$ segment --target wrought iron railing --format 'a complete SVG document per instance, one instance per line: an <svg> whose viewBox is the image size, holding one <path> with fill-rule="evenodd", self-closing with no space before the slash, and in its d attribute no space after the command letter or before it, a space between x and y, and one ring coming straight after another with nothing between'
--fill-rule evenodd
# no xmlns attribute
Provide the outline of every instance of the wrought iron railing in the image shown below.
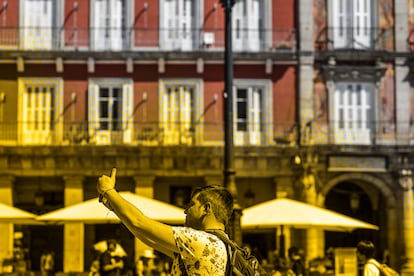
<svg viewBox="0 0 414 276"><path fill-rule="evenodd" d="M202 29L134 28L89 28L67 27L0 27L0 50L15 49L27 51L44 50L68 50L72 49L90 51L121 51L130 50L139 51L151 49L192 51L197 50L210 50L224 47L225 43L224 34L224 29L217 28L211 29L206 28ZM285 51L296 51L296 42L297 38L295 29L236 29L234 33L234 51L258 51L262 52Z"/></svg>
<svg viewBox="0 0 414 276"><path fill-rule="evenodd" d="M354 50L377 50L394 51L394 33L392 29L388 29L372 27L368 28L360 27L325 27L316 34L315 43L315 48L318 50L339 50L343 49Z"/></svg>
<svg viewBox="0 0 414 276"><path fill-rule="evenodd" d="M224 145L224 133L223 124L219 122L203 122L199 124L183 123L142 122L128 123L122 122L104 125L93 122L68 122L53 124L44 124L37 122L14 122L10 121L0 123L0 145L58 145L62 146L71 145L137 145L148 146L195 145L199 146L208 145ZM407 126L405 133L397 133L395 124L387 122L377 122L368 124L363 128L358 128L355 122L345 122L346 129L333 121L325 122L314 122L298 129L298 125L294 123L266 123L258 125L248 124L243 132L234 128L234 145L265 146L270 145L288 147L300 144L327 145L408 145L414 144L414 126Z"/></svg>

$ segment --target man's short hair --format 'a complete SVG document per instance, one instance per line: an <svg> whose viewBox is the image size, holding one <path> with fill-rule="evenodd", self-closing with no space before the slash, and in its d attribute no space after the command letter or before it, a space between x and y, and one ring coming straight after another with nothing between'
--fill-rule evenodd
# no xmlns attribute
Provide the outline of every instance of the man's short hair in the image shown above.
<svg viewBox="0 0 414 276"><path fill-rule="evenodd" d="M199 193L197 200L202 204L210 203L213 212L217 220L226 226L232 214L233 210L233 197L229 191L225 187L221 186L215 186L209 185L207 186L203 186L195 189L192 194L191 197Z"/></svg>
<svg viewBox="0 0 414 276"><path fill-rule="evenodd" d="M357 245L357 252L369 259L370 258L374 258L376 253L376 249L374 244L373 243L373 242L366 240L361 240Z"/></svg>

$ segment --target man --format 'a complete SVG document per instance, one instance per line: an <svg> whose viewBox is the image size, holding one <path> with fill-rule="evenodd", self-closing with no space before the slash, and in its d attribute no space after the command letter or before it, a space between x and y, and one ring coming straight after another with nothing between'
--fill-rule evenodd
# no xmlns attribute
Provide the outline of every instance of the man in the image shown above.
<svg viewBox="0 0 414 276"><path fill-rule="evenodd" d="M380 266L379 262L375 259L376 249L373 243L370 241L362 240L364 241L360 241L357 245L357 256L359 263L363 264L363 271L362 276L379 276L380 272L379 268Z"/></svg>
<svg viewBox="0 0 414 276"><path fill-rule="evenodd" d="M299 276L303 276L305 273L305 268L303 263L301 254L300 253L300 249L297 247L293 246L288 249L288 254L290 265L290 269L292 273L293 271L293 275Z"/></svg>
<svg viewBox="0 0 414 276"><path fill-rule="evenodd" d="M109 176L104 175L98 179L97 189L103 204L114 212L135 237L157 250L174 259L170 275L225 275L227 259L226 245L215 235L204 231L207 230L224 231L233 210L233 199L230 193L223 187L204 186L194 191L189 204L185 210L186 218L185 227L173 227L151 219L145 215L136 207L119 195L115 189L116 175L115 167Z"/></svg>
<svg viewBox="0 0 414 276"><path fill-rule="evenodd" d="M123 269L124 265L122 259L121 259L113 254L114 253L116 249L117 243L115 240L107 240L107 249L100 257L101 275L104 276L119 276L121 273L121 269Z"/></svg>

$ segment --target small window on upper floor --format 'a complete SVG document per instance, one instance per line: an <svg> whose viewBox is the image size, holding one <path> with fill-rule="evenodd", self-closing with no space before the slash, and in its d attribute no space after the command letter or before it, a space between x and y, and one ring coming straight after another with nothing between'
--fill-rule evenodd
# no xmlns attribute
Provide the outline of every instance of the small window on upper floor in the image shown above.
<svg viewBox="0 0 414 276"><path fill-rule="evenodd" d="M199 18L203 18L199 15L196 16L196 11L200 11L200 1L186 0L160 0L160 48L167 50L191 51L195 47L199 35L200 28L199 23Z"/></svg>
<svg viewBox="0 0 414 276"><path fill-rule="evenodd" d="M273 131L272 116L272 94L270 82L265 80L244 80L236 79L234 83L233 97L234 101L234 143L237 145L266 145L270 143Z"/></svg>
<svg viewBox="0 0 414 276"><path fill-rule="evenodd" d="M89 109L88 118L88 129L90 141L100 145L131 143L134 129L132 114L133 110L133 90L132 80L128 79L103 79L97 78L89 80L88 97L89 101L88 105Z"/></svg>
<svg viewBox="0 0 414 276"><path fill-rule="evenodd" d="M372 83L356 82L358 83L336 82L333 94L333 106L330 107L334 132L334 139L336 144L370 144L373 140L373 135L375 135L375 120L374 116L375 112L375 96L374 98L375 85Z"/></svg>
<svg viewBox="0 0 414 276"><path fill-rule="evenodd" d="M262 50L265 44L265 24L264 20L266 19L264 1L262 0L237 0L233 8L232 26L233 32L233 51L257 51Z"/></svg>
<svg viewBox="0 0 414 276"><path fill-rule="evenodd" d="M338 49L369 49L373 47L373 44L375 35L376 27L373 19L375 18L374 13L375 3L371 0L329 0L328 2L330 6L329 10L330 26L330 38L333 44L333 48Z"/></svg>
<svg viewBox="0 0 414 276"><path fill-rule="evenodd" d="M109 50L116 51L126 50L130 48L131 40L129 27L130 17L131 17L129 12L131 9L130 5L132 1L122 0L91 0L91 40L92 38L91 45L92 49L99 51Z"/></svg>
<svg viewBox="0 0 414 276"><path fill-rule="evenodd" d="M20 28L21 30L20 35L22 36L20 40L23 45L20 46L27 50L37 50L41 49L48 50L54 49L58 46L59 38L57 24L58 20L57 15L57 1L53 0L23 0L21 10L22 14L20 17Z"/></svg>

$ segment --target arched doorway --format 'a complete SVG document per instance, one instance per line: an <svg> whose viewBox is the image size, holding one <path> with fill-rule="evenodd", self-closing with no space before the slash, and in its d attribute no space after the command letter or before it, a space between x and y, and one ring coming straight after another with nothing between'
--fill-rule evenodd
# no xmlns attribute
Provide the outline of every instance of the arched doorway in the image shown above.
<svg viewBox="0 0 414 276"><path fill-rule="evenodd" d="M333 186L327 193L325 199L325 207L336 212L376 225L385 225L386 218L384 212L378 212L379 208L384 208L385 202L380 190L367 183L356 180L344 180ZM375 230L357 229L351 232L339 232L325 231L325 248L346 247L355 247L360 240L372 240L377 247L378 257L381 261L383 251L386 246L380 237L379 232Z"/></svg>

